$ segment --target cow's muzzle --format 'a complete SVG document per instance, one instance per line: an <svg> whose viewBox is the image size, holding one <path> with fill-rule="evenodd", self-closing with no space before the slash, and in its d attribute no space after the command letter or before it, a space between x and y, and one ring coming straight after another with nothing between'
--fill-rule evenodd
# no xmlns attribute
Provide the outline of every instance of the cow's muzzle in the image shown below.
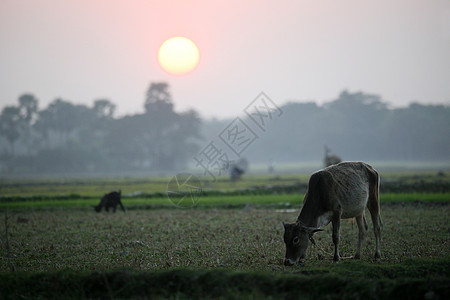
<svg viewBox="0 0 450 300"><path fill-rule="evenodd" d="M291 266L295 264L295 261L289 258L285 258L284 263L285 266Z"/></svg>
<svg viewBox="0 0 450 300"><path fill-rule="evenodd" d="M291 266L295 265L296 262L294 260L287 258L285 258L284 263L285 266ZM301 259L297 262L298 266L304 266L305 264L305 260L303 259Z"/></svg>

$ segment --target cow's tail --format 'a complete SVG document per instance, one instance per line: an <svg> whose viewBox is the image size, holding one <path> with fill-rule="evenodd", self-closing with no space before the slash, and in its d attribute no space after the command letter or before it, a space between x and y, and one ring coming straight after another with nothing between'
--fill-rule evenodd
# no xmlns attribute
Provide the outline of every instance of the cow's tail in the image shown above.
<svg viewBox="0 0 450 300"><path fill-rule="evenodd" d="M382 229L383 227L383 223L381 217L380 200L379 196L380 194L379 189L380 191L380 177L378 173L378 172L375 171L377 179L376 182L376 197L379 208L379 222Z"/></svg>
<svg viewBox="0 0 450 300"><path fill-rule="evenodd" d="M377 208L378 214L378 220L381 227L382 228L383 227L383 223L381 218L380 199L379 195L381 194L379 193L380 187L380 177L377 171L370 167L368 171L373 183L370 190L372 201L372 205Z"/></svg>

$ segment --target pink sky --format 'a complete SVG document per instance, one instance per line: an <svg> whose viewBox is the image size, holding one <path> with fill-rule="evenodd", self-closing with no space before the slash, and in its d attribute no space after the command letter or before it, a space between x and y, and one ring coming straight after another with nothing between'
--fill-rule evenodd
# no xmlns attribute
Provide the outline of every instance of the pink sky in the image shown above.
<svg viewBox="0 0 450 300"><path fill-rule="evenodd" d="M95 99L106 98L117 104L119 115L142 112L145 93L151 81L166 81L170 83L175 106L178 111L194 108L204 116L230 117L242 114L242 110L262 90L278 104L293 100L303 101L316 100L322 103L332 100L344 89L378 94L395 106L403 106L414 100L424 103L450 103L450 2L443 0L396 0L362 1L358 0L260 1L191 1L33 0L0 0L0 78L2 85L0 92L0 107L17 103L18 96L26 92L33 93L40 101L41 109L58 97L77 103L91 105ZM187 76L175 77L164 72L157 63L158 47L171 36L185 36L193 40L200 49L200 65Z"/></svg>

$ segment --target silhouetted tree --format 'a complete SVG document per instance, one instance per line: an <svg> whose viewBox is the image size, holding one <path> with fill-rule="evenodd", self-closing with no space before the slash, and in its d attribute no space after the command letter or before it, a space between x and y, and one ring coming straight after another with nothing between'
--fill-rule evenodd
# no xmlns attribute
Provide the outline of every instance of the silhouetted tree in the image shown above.
<svg viewBox="0 0 450 300"><path fill-rule="evenodd" d="M154 112L169 112L173 110L172 98L169 89L169 85L163 81L159 83L151 83L151 84L147 92L144 106L147 113Z"/></svg>
<svg viewBox="0 0 450 300"><path fill-rule="evenodd" d="M203 125L197 112L193 110L182 112L175 112L168 83L151 83L144 101L145 113L131 115L119 118L114 118L115 104L105 99L96 100L91 107L73 104L58 98L38 112L38 101L31 93L19 96L18 105L4 107L0 115L0 147L7 150L0 157L0 169L8 171L67 172L76 171L155 170L181 169L198 152L199 146L203 146L202 133L208 141L216 139L218 134L228 126L231 120L210 120ZM356 92L342 91L335 100L320 106L315 103L289 103L281 107L284 116L268 121L268 128L246 151L245 155L255 162L267 163L268 158L283 162L322 160L323 145L332 145L334 150L348 160L450 160L450 105L423 105L415 103L403 108L391 108L377 95ZM250 119L245 119L249 126L254 125Z"/></svg>
<svg viewBox="0 0 450 300"><path fill-rule="evenodd" d="M19 104L18 108L19 108L21 118L25 122L22 122L22 140L25 147L25 152L31 155L34 151L33 146L34 142L33 136L32 123L36 120L38 111L38 100L31 94L25 94L20 96L18 100Z"/></svg>
<svg viewBox="0 0 450 300"><path fill-rule="evenodd" d="M450 106L438 105L422 105L413 103L408 108L390 108L379 96L360 92L352 93L344 90L335 100L320 106L314 103L288 103L280 108L284 111L282 118L271 120L270 129L247 150L252 160L266 163L268 157L275 157L279 161L319 161L322 157L323 144L333 145L333 150L349 160L450 160ZM205 126L211 126L207 122Z"/></svg>
<svg viewBox="0 0 450 300"><path fill-rule="evenodd" d="M25 94L21 96L20 96L18 102L19 100L19 105L20 115L23 120L29 125L30 125L37 115L38 109L38 100L31 94Z"/></svg>
<svg viewBox="0 0 450 300"><path fill-rule="evenodd" d="M15 154L15 142L19 139L21 131L22 125L24 121L21 117L19 107L12 106L4 107L0 116L0 134L5 137L8 142L9 142L10 146L11 155L14 156Z"/></svg>
<svg viewBox="0 0 450 300"><path fill-rule="evenodd" d="M186 139L194 133L191 130L198 132L199 128L194 125L196 119L196 115L191 113L184 114L177 114L173 108L172 97L169 90L169 85L163 82L161 83L152 83L149 87L144 105L146 112L139 121L144 129L144 131L141 137L147 151L151 166L156 169L173 169L179 162L185 158L185 153L192 153L188 147L184 148ZM186 150L180 154L180 148Z"/></svg>
<svg viewBox="0 0 450 300"><path fill-rule="evenodd" d="M105 137L104 149L108 152L108 156L113 157L115 163L134 168L157 170L167 170L181 167L185 164L188 158L195 154L198 147L196 142L200 135L200 119L197 113L193 110L181 113L174 112L172 101L168 83L151 83L144 103L145 113L128 116L115 120L108 128L108 132Z"/></svg>
<svg viewBox="0 0 450 300"><path fill-rule="evenodd" d="M50 103L47 109L39 112L39 117L35 125L36 129L41 133L43 137L48 138L50 133L53 132L57 133L58 139L56 145L63 145L68 142L70 135L74 133L75 129L88 128L95 118L95 112L86 106L82 105L74 105L67 101L61 99L57 99Z"/></svg>
<svg viewBox="0 0 450 300"><path fill-rule="evenodd" d="M94 101L94 106L93 108L95 112L97 117L101 119L105 119L103 118L109 119L113 118L116 107L113 103L106 99L100 99Z"/></svg>

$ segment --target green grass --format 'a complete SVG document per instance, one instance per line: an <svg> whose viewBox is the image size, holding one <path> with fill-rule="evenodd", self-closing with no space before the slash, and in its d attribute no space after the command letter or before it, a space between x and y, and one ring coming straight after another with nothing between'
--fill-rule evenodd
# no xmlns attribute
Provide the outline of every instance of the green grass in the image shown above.
<svg viewBox="0 0 450 300"><path fill-rule="evenodd" d="M238 298L255 299L265 298L310 299L340 299L344 298L357 299L377 299L397 298L420 299L432 296L446 298L450 292L449 278L450 260L446 259L429 260L413 259L402 264L384 265L376 265L363 262L343 263L326 268L308 267L296 272L286 272L273 274L261 272L245 272L222 269L212 270L194 270L178 269L167 271L151 272L127 270L121 270L101 272L80 272L66 271L39 273L18 273L0 274L0 290L5 298L35 298L37 294L42 298L133 298L147 299L157 297L170 298L215 298L234 299ZM417 275L427 271L427 277Z"/></svg>
<svg viewBox="0 0 450 300"><path fill-rule="evenodd" d="M12 263L17 271L49 271L69 268L75 270L101 270L121 268L130 268L138 270L156 270L178 268L213 268L222 267L234 269L264 271L291 270L281 266L284 253L282 221L291 222L296 220L299 211L266 209L184 209L133 210L126 213L96 213L92 210L74 210L62 208L54 211L38 210L8 211L8 231L9 251L3 236L0 251L2 271L8 270L8 265ZM382 264L399 263L412 258L437 258L449 257L450 240L446 225L450 209L450 205L411 205L403 206L386 204L381 213L383 221ZM331 224L323 232L316 234L316 246L309 249L309 263L316 266L330 266L333 250L331 239ZM356 251L357 227L346 220L341 223L341 253L343 257L351 256ZM374 251L374 235L370 229L363 251L363 261L371 262ZM0 218L0 232L5 233L5 213Z"/></svg>
<svg viewBox="0 0 450 300"><path fill-rule="evenodd" d="M381 203L398 202L450 202L450 193L384 193L380 195L380 199Z"/></svg>
<svg viewBox="0 0 450 300"><path fill-rule="evenodd" d="M121 189L123 194L142 193L149 194L162 193L166 193L168 183L172 177L155 177L151 178L76 178L66 179L62 178L44 179L1 179L0 188L0 195L3 197L29 197L42 195L50 197L61 196L78 195L82 197L94 197L98 198L108 192ZM300 183L307 184L310 174L301 174L289 175L285 174L283 175L246 175L240 182L232 182L226 177L221 177L215 182L201 178L202 182L202 188L206 191L230 191L250 189L256 187L279 186L292 186ZM401 172L381 174L382 182L396 182L404 184L412 184L416 183L420 184L437 182L447 184L450 182L450 172L438 174L438 171L430 172L423 171L419 173L413 172Z"/></svg>
<svg viewBox="0 0 450 300"><path fill-rule="evenodd" d="M444 299L449 298L450 276L450 237L448 229L448 217L450 213L450 193L403 193L381 193L381 213L383 221L382 242L382 259L378 263L373 262L374 238L368 211L369 232L363 248L361 261L348 259L356 250L357 226L346 220L341 223L341 236L340 249L343 259L337 264L332 263L333 247L331 239L331 224L315 235L316 245L308 248L308 260L305 267L283 267L284 248L282 221L296 221L304 194L297 193L262 194L254 187L298 184L298 176L283 175L277 178L269 176L246 176L244 181L236 183L221 179L215 183L204 184L204 190L212 193L198 198L195 208L179 209L164 196L169 178L147 178L56 180L2 181L0 188L0 299L40 298L135 298L139 299L156 298L244 298L331 299L354 298L372 299L403 298L418 299L438 297ZM142 192L149 193L145 198L138 195L122 198L128 213L94 213L92 205L97 205L102 194L122 187L122 193ZM423 182L448 182L448 175L399 173L391 175L390 180L411 185ZM302 175L300 182L306 183L309 175Z"/></svg>
<svg viewBox="0 0 450 300"><path fill-rule="evenodd" d="M283 267L284 250L282 221L295 221L299 212L270 209L179 209L133 210L123 213L110 214L104 213L97 214L90 210L61 208L57 210L28 210L8 211L6 223L4 214L0 215L0 232L5 232L5 223L8 227L8 248L2 235L0 251L0 293L3 298L142 298L268 298L360 298L369 299L400 298L423 299L426 294L448 299L450 282L450 239L447 226L450 206L446 204L418 204L394 205L387 203L382 208L383 227L382 236L382 259L377 263L373 262L374 240L369 217L369 230L360 261L348 259L356 250L357 230L350 222L342 221L340 250L343 260L336 264L332 262L333 250L330 225L315 235L316 245L308 248L308 260L305 267Z"/></svg>
<svg viewBox="0 0 450 300"><path fill-rule="evenodd" d="M29 179L25 180L15 179L2 179L0 186L0 195L5 196L25 196L46 195L51 196L75 194L90 197L94 196L99 197L109 191L121 189L123 194L134 193L165 193L171 177L154 177L152 178L111 178L49 179ZM263 186L276 184L291 185L298 183L300 181L307 182L309 175L302 175L291 175L275 176L261 175L245 176L244 180L237 182L230 181L228 177L221 177L215 182L201 178L204 190L228 190L245 189L257 186Z"/></svg>
<svg viewBox="0 0 450 300"><path fill-rule="evenodd" d="M279 207L299 207L303 200L304 195L290 194L283 194L279 195L250 195L226 196L201 196L195 199L195 206L201 208L208 208L212 207L225 208L242 207L246 205L252 205L258 207L272 206ZM8 208L9 209L35 209L58 208L87 208L98 204L100 200L95 198L81 199L44 199L42 200L13 200L0 202L0 209ZM450 193L387 193L380 196L381 203L422 202L428 202L432 203L437 202L443 203L450 202ZM172 201L167 197L157 197L153 198L123 198L123 203L127 209L158 208L177 208ZM189 202L182 205L190 207L192 203Z"/></svg>
<svg viewBox="0 0 450 300"><path fill-rule="evenodd" d="M0 194L3 196L18 196L27 197L39 195L55 196L75 194L88 197L100 197L107 192L121 189L124 194L136 192L142 192L146 193L155 192L165 192L170 178L161 177L159 178L101 178L92 179L88 178L72 179L30 179L26 180L8 179L2 180L0 187Z"/></svg>

